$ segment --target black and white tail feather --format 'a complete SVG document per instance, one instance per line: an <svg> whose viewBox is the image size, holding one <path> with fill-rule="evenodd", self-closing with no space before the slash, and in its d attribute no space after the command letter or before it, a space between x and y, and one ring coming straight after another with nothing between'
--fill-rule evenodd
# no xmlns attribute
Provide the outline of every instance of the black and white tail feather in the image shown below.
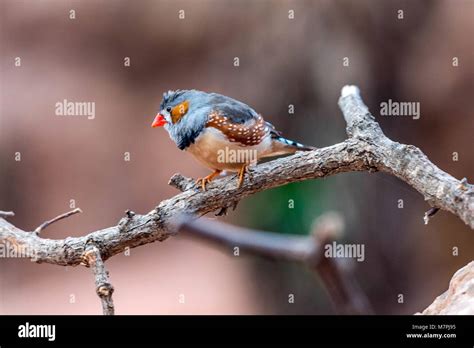
<svg viewBox="0 0 474 348"><path fill-rule="evenodd" d="M317 149L314 147L308 146L294 141L283 137L279 135L277 136L272 136L272 139L275 141L282 143L282 144L290 149L294 149L296 151L309 151Z"/></svg>
<svg viewBox="0 0 474 348"><path fill-rule="evenodd" d="M266 122L267 126L271 128L270 135L272 139L272 156L279 155L287 154L291 154L300 151L311 151L317 149L314 147L305 145L283 137L281 132L277 131L274 126L270 122Z"/></svg>
<svg viewBox="0 0 474 348"><path fill-rule="evenodd" d="M270 135L272 139L273 143L273 151L275 151L277 155L280 154L289 154L294 153L297 151L311 151L317 149L314 147L305 145L283 137L281 132L277 131L273 125L267 121L266 124L270 129Z"/></svg>

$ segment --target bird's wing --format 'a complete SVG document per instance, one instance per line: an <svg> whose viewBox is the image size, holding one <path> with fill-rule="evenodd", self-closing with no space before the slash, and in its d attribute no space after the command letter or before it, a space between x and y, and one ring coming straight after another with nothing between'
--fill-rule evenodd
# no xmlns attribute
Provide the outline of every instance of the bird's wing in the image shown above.
<svg viewBox="0 0 474 348"><path fill-rule="evenodd" d="M212 93L210 102L214 107L214 111L217 111L221 114L229 118L233 123L240 124L246 123L253 120L257 121L259 115L249 106L239 101L229 97L220 94Z"/></svg>
<svg viewBox="0 0 474 348"><path fill-rule="evenodd" d="M230 142L236 142L243 146L250 146L258 144L271 133L271 128L264 120L262 116L258 114L251 108L245 104L226 97L214 101L214 108L210 114L206 126L216 128L224 134Z"/></svg>

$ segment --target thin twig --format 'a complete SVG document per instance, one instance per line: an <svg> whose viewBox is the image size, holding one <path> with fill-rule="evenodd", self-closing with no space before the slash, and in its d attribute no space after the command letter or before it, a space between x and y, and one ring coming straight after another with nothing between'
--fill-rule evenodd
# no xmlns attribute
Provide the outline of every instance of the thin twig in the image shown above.
<svg viewBox="0 0 474 348"><path fill-rule="evenodd" d="M2 218L11 217L12 217L16 214L12 211L0 211L0 217Z"/></svg>
<svg viewBox="0 0 474 348"><path fill-rule="evenodd" d="M59 215L52 219L44 222L33 231L38 235L47 227L52 224L58 221L78 213L82 213L82 211L79 207L75 209L70 211L63 214Z"/></svg>
<svg viewBox="0 0 474 348"><path fill-rule="evenodd" d="M423 217L425 225L427 225L429 222L430 218L436 214L440 209L441 208L433 207L431 209L426 212L425 211L424 219Z"/></svg>
<svg viewBox="0 0 474 348"><path fill-rule="evenodd" d="M96 292L101 300L104 315L114 315L114 306L112 296L114 289L109 280L109 275L101 256L98 248L94 245L90 245L87 249L84 255L84 263L92 269L95 279Z"/></svg>

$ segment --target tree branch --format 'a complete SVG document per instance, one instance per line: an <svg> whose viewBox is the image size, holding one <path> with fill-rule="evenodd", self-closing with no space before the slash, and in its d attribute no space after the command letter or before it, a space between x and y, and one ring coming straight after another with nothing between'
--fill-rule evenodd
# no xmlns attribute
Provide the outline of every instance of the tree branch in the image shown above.
<svg viewBox="0 0 474 348"><path fill-rule="evenodd" d="M23 231L0 217L0 242L7 243L15 247L27 248L34 257L31 258L38 263L43 262L60 265L79 265L83 261L87 247L91 244L98 248L103 261L130 248L157 241L163 241L175 233L171 230L172 221L182 214L200 216L218 210L224 212L242 199L257 192L298 181L321 178L345 172L362 171L382 171L396 176L417 190L434 207L449 211L456 215L474 229L474 188L465 180L459 181L438 168L416 147L397 143L387 138L362 101L358 88L354 86L347 86L342 89L339 105L347 123L348 139L338 144L308 152L300 152L295 155L261 164L251 168L249 178L237 189L235 176L228 176L212 182L204 193L188 179L176 174L171 180L171 184L184 192L162 202L154 209L145 215L135 214L127 214L117 225L90 233L81 237L69 237L63 240L55 240L43 238L34 233Z"/></svg>
<svg viewBox="0 0 474 348"><path fill-rule="evenodd" d="M239 256L243 253L248 253L273 259L301 262L307 266L320 277L337 311L342 314L372 314L372 309L365 295L345 267L341 267L341 260L337 258L329 258L324 255L325 247L343 233L344 224L341 215L334 213L325 213L314 221L311 236L293 236L277 233L246 229L203 219L198 220L187 217L180 218L176 224L177 231L191 234L204 240L219 244L234 254L237 247Z"/></svg>
<svg viewBox="0 0 474 348"><path fill-rule="evenodd" d="M357 140L365 147L369 158L368 162L373 164L377 170L391 174L401 179L414 188L434 207L449 211L456 215L474 230L474 186L467 183L467 179L458 180L440 169L427 158L420 149L412 145L401 144L393 141L386 137L373 117L361 99L359 89L354 86L344 86L340 100L339 105L343 112L347 125L347 132L350 138Z"/></svg>
<svg viewBox="0 0 474 348"><path fill-rule="evenodd" d="M101 257L99 249L95 245L91 245L86 249L86 253L84 255L84 263L86 266L91 268L95 277L96 292L101 300L104 315L114 315L114 306L113 302L112 297L114 290L113 286L109 282L109 276L104 263Z"/></svg>

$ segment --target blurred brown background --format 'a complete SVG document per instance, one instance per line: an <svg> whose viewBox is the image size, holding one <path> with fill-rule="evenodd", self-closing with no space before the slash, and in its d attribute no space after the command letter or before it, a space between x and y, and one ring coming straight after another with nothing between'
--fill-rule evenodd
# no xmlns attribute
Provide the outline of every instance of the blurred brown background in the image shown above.
<svg viewBox="0 0 474 348"><path fill-rule="evenodd" d="M474 1L156 1L20 1L4 0L0 2L1 35L0 210L13 210L17 215L9 220L22 229L31 230L47 219L69 210L71 199L85 212L53 225L43 233L46 238L60 238L83 235L97 229L117 224L127 208L143 214L177 191L166 184L175 171L194 177L206 175L208 171L175 147L164 131L150 128L164 90L194 88L225 94L250 104L288 137L320 148L345 139L345 123L336 102L343 84L358 84L365 101L390 139L419 146L435 164L457 178L466 177L472 184L473 155ZM242 226L286 233L308 233L312 220L327 210L338 210L347 220L346 243L365 243L366 261L355 265L354 272L378 314L409 314L423 309L447 288L451 275L473 258L474 233L452 214L440 211L426 227L421 217L429 207L418 193L399 180L380 173L349 173L323 180L298 183L261 193L245 200L225 221ZM307 270L298 265L247 257L234 257L220 249L181 236L131 250L131 256L119 255L108 261L117 314L205 313L209 314L300 313L329 314L334 312L319 281ZM0 314L99 314L101 310L89 269L33 264L25 260L1 260L0 265ZM380 103L388 100L421 102L421 118L380 116ZM63 100L96 102L96 118L55 116L55 104ZM295 115L288 115L288 104L295 105ZM295 304L288 304L288 293L295 294ZM124 57L131 57L131 67L124 67ZM404 294L405 303L397 303L397 294ZM350 66L343 67L343 57L350 57ZM295 209L288 209L288 199L295 200ZM453 57L459 57L459 67L452 67ZM185 10L185 19L178 19L178 10ZM131 161L124 161L124 152L131 152ZM452 247L459 247L459 256L452 256ZM185 305L178 302L179 294L185 294ZM69 19L70 9L75 9L76 19ZM21 67L15 67L15 57L21 57ZM240 67L234 67L234 57L240 57ZM294 10L295 19L288 19L288 10ZM459 152L459 161L452 161L453 152ZM397 208L399 198L404 200L404 209ZM403 9L404 19L397 19L399 9ZM21 152L21 161L15 161L15 152Z"/></svg>

